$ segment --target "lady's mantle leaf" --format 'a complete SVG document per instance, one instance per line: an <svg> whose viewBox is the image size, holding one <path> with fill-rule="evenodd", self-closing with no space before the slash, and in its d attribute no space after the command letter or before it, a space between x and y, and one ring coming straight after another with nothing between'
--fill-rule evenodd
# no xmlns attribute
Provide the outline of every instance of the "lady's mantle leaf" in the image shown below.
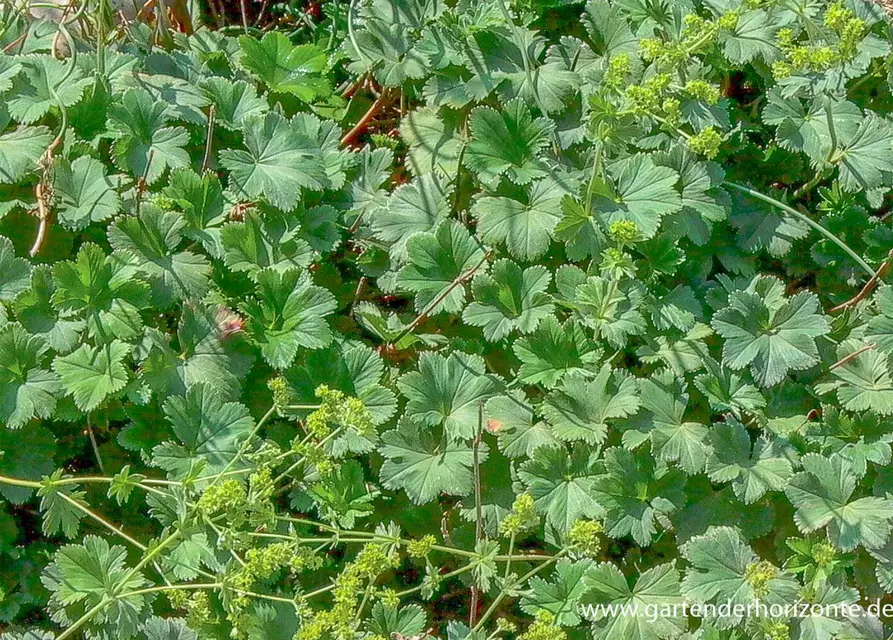
<svg viewBox="0 0 893 640"><path fill-rule="evenodd" d="M124 595L150 585L141 572L133 572L125 565L127 553L125 548L117 545L111 546L103 539L89 534L80 545L68 545L59 549L53 563L49 566L42 579L43 584L51 593L49 608L53 619L67 626L103 601L109 600L107 605L90 618L84 627L87 637L114 637L126 640L135 636L138 631L138 623L148 612L150 602L146 595Z"/></svg>
<svg viewBox="0 0 893 640"><path fill-rule="evenodd" d="M518 376L520 381L531 384L542 384L548 388L553 388L564 375L574 372L579 372L583 375L592 375L602 354L595 341L589 339L579 324L573 318L561 323L551 314L543 320L533 334L516 340L513 345L513 351L522 363Z"/></svg>
<svg viewBox="0 0 893 640"><path fill-rule="evenodd" d="M463 319L468 325L482 327L485 338L492 342L497 342L515 330L523 334L534 331L542 319L552 314L555 306L545 292L551 280L551 275L546 267L537 265L522 271L520 267L512 261L503 259L493 263L489 274L478 274L473 281L474 301L464 310Z"/></svg>
<svg viewBox="0 0 893 640"><path fill-rule="evenodd" d="M384 486L390 489L403 489L414 504L422 504L433 500L442 493L450 495L467 495L472 489L473 452L470 446L444 438L437 438L431 429L405 422L399 428L382 434L381 454L386 458L380 473ZM487 449L482 445L478 457L482 462L487 456Z"/></svg>
<svg viewBox="0 0 893 640"><path fill-rule="evenodd" d="M656 165L650 156L640 154L617 162L610 166L608 171L613 181L613 191L604 188L595 192L593 206L604 223L609 224L616 221L629 220L636 223L639 231L645 239L654 237L659 227L661 219L664 215L678 211L682 208L683 201L676 187L680 175L670 167Z"/></svg>
<svg viewBox="0 0 893 640"><path fill-rule="evenodd" d="M779 491L784 489L793 473L792 459L794 454L789 444L786 448L781 442L773 442L761 436L753 446L750 436L744 426L737 421L728 419L725 423L717 423L711 431L709 440L713 450L707 463L707 472L710 479L715 483L733 482L732 487L738 499L747 504L751 504L758 500L768 491Z"/></svg>
<svg viewBox="0 0 893 640"><path fill-rule="evenodd" d="M325 52L313 44L293 45L282 32L269 32L260 40L247 36L239 37L239 43L243 53L238 62L243 68L266 84L272 92L291 94L306 102L330 93L331 89L328 81L322 74L328 63Z"/></svg>
<svg viewBox="0 0 893 640"><path fill-rule="evenodd" d="M277 113L269 113L264 116L252 114L243 120L244 141L247 151L226 149L220 153L221 164L231 172L232 188L239 197L251 200L265 198L272 205L284 210L293 210L299 202L303 188L322 190L328 186L328 180L320 149L314 142L297 130L293 123Z"/></svg>
<svg viewBox="0 0 893 640"><path fill-rule="evenodd" d="M636 378L614 371L606 364L593 379L588 380L576 372L565 376L559 388L548 395L540 410L552 426L555 437L566 442L582 441L596 447L602 444L607 436L609 420L626 417L635 413L639 407Z"/></svg>
<svg viewBox="0 0 893 640"><path fill-rule="evenodd" d="M818 298L814 294L801 292L789 299L783 298L783 284L774 278L761 276L754 279L746 290L735 291L729 297L729 306L716 313L712 323L714 328L725 340L723 351L723 362L736 371L749 365L753 376L761 386L768 387L781 382L789 371L806 369L818 363L818 352L815 339L830 332L828 321L821 315Z"/></svg>
<svg viewBox="0 0 893 640"><path fill-rule="evenodd" d="M452 219L441 223L434 232L414 235L405 243L409 264L401 269L397 276L397 282L403 289L415 293L415 307L418 312L426 311L428 316L443 312L454 313L461 311L465 301L465 286L458 280L467 276L470 271L481 264L486 254L464 226ZM428 309L435 301L439 302L434 308Z"/></svg>
<svg viewBox="0 0 893 640"><path fill-rule="evenodd" d="M598 472L597 453L584 445L577 445L569 456L565 447L540 447L535 450L532 457L520 467L518 475L534 498L537 512L544 514L549 525L562 534L568 532L575 521L581 518L595 518L603 515L605 510L593 499L592 486Z"/></svg>
<svg viewBox="0 0 893 640"><path fill-rule="evenodd" d="M53 137L45 125L35 127L21 127L0 135L0 184L14 184L35 168L39 159L45 151ZM8 120L0 107L0 124L4 125L8 124Z"/></svg>
<svg viewBox="0 0 893 640"><path fill-rule="evenodd" d="M686 505L683 490L686 478L677 470L668 470L662 465L658 467L647 450L632 452L616 446L606 450L604 456L605 474L597 477L593 483L592 496L606 511L604 518L607 535L617 538L630 534L638 544L644 546L650 545L659 523L667 522L667 515Z"/></svg>
<svg viewBox="0 0 893 640"><path fill-rule="evenodd" d="M88 412L100 406L107 398L123 389L129 378L129 373L123 362L130 352L130 346L117 339L105 345L92 348L85 344L69 355L56 357L53 363L53 368L60 378L62 386L67 395L73 396L76 406L83 411Z"/></svg>
<svg viewBox="0 0 893 640"><path fill-rule="evenodd" d="M538 577L531 578L529 591L521 601L521 607L524 612L533 615L540 611L547 611L553 614L557 625L574 627L580 623L579 602L588 589L584 575L591 568L591 560L575 561L563 558L555 566L555 580L550 582Z"/></svg>
<svg viewBox="0 0 893 640"><path fill-rule="evenodd" d="M448 438L455 441L475 438L483 410L483 404L495 390L494 376L487 376L484 361L480 356L454 352L446 356L436 353L425 352L420 356L418 371L404 374L398 382L399 389L409 400L406 411L416 421L432 427L442 425Z"/></svg>
<svg viewBox="0 0 893 640"><path fill-rule="evenodd" d="M486 183L496 183L503 175L516 184L528 184L532 179L546 175L548 166L538 157L540 151L548 145L554 124L546 118L534 119L525 102L520 99L508 101L499 112L484 106L476 109L470 115L470 126L472 137L465 154L467 165Z"/></svg>
<svg viewBox="0 0 893 640"><path fill-rule="evenodd" d="M758 599L767 605L792 603L796 600L800 586L797 581L783 571L760 559L746 543L737 528L711 526L704 535L693 537L681 547L681 553L691 565L686 571L682 581L682 592L687 600L699 603L713 602L719 604L729 603L746 605ZM721 628L728 628L739 623L742 617L731 615L714 619L714 623Z"/></svg>
<svg viewBox="0 0 893 640"><path fill-rule="evenodd" d="M168 443L156 446L153 451L154 458L162 467L177 474L182 474L189 470L193 459L198 458L206 462L206 472L211 473L219 472L233 460L242 441L253 429L254 421L244 405L234 402L224 402L222 396L208 383L198 383L189 387L185 396L173 396L164 401L164 412L173 427L174 432L184 446Z"/></svg>
<svg viewBox="0 0 893 640"><path fill-rule="evenodd" d="M55 374L40 367L47 349L43 339L29 334L18 324L8 324L0 330L0 419L8 428L17 429L34 417L49 419L56 407L56 395L60 390L59 379Z"/></svg>
<svg viewBox="0 0 893 640"><path fill-rule="evenodd" d="M295 270L280 272L269 269L261 272L257 278L256 296L243 303L242 308L249 319L249 331L260 347L264 358L271 366L281 369L287 368L293 361L300 347L315 349L324 347L331 342L332 334L325 318L335 311L337 305L334 297L328 290L313 285L309 275Z"/></svg>
<svg viewBox="0 0 893 640"><path fill-rule="evenodd" d="M60 224L71 230L78 230L86 227L92 222L102 222L114 216L120 208L120 200L105 172L103 164L97 160L88 156L82 156L70 163L60 162L55 166L53 188L54 194L61 200L58 212Z"/></svg>
<svg viewBox="0 0 893 640"><path fill-rule="evenodd" d="M184 147L190 138L187 130L181 127L164 127L169 118L166 103L154 100L145 89L130 89L124 94L120 104L112 105L109 110L109 121L117 134L113 147L115 163L134 177L145 177L147 183L152 184L162 177L166 169L189 165L190 159Z"/></svg>
<svg viewBox="0 0 893 640"><path fill-rule="evenodd" d="M836 390L837 396L843 408L853 412L870 411L883 416L893 415L893 353L889 354L872 348L859 353L859 349L865 349L865 345L856 340L846 340L838 347L837 355L840 360L848 359L844 364L834 368L831 372L834 380L816 386L817 391L822 392Z"/></svg>
<svg viewBox="0 0 893 640"><path fill-rule="evenodd" d="M182 233L187 223L182 214L170 211L166 212L151 206L144 206L138 215L118 218L110 228L108 234L109 241L113 248L128 253L134 257L137 266L145 273L152 285L154 295L158 304L166 306L172 302L192 297L202 297L209 287L210 265L206 257L187 250L176 251L183 239Z"/></svg>
<svg viewBox="0 0 893 640"><path fill-rule="evenodd" d="M656 620L647 616L646 611L656 608L661 612L661 607L681 605L683 601L680 591L679 575L672 562L651 568L641 574L631 588L626 577L614 563L603 562L588 569L583 579L588 591L582 599L583 605L611 605L628 607L632 613L625 615L607 615L596 609L601 614L593 620L593 637L597 640L664 640L677 637L687 628L686 620L680 615L658 616Z"/></svg>
<svg viewBox="0 0 893 640"><path fill-rule="evenodd" d="M804 471L795 475L785 489L787 496L797 510L794 517L798 527L804 534L827 527L829 541L842 551L850 551L859 545L871 549L881 547L889 538L893 516L893 501L887 498L869 496L852 500L858 481L852 467L852 463L841 456L835 454L830 459L810 452L801 459Z"/></svg>

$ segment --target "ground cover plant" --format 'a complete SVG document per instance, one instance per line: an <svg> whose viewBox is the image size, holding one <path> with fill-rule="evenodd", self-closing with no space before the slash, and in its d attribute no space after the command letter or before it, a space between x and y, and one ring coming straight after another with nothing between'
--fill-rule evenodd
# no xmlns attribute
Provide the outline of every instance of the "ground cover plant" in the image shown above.
<svg viewBox="0 0 893 640"><path fill-rule="evenodd" d="M206 27L183 3L148 3L139 17L124 20L106 0L67 5L56 22L32 18L15 2L0 7L0 638L6 640L120 639L451 640L883 639L887 620L811 613L805 616L583 616L582 605L703 603L866 604L893 594L893 286L886 283L893 247L889 210L893 173L890 26L880 5L851 0L362 0L315 3L209 3Z"/></svg>

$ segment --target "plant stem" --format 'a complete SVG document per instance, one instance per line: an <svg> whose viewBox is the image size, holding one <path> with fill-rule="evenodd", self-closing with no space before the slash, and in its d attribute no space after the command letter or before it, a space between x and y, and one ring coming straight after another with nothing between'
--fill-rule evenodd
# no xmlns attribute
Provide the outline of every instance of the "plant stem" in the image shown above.
<svg viewBox="0 0 893 640"><path fill-rule="evenodd" d="M836 245L848 255L873 279L876 275L876 271L869 265L860 256L838 237L807 216L792 207L758 191L737 183L726 181L723 184L776 207L807 224Z"/></svg>
<svg viewBox="0 0 893 640"><path fill-rule="evenodd" d="M555 562L567 552L563 550L553 556L546 562L531 570L515 581L511 585L507 585L507 587L512 587L523 584L527 580L543 570ZM474 631L478 631L487 621L494 612L503 599L507 596L507 588L503 589L493 602L473 629Z"/></svg>

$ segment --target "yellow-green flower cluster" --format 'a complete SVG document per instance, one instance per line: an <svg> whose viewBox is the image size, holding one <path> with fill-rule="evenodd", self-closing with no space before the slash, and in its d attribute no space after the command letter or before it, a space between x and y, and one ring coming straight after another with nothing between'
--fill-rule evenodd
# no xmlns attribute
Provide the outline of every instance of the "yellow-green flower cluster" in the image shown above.
<svg viewBox="0 0 893 640"><path fill-rule="evenodd" d="M368 544L358 553L357 558L346 566L335 582L335 587L332 592L334 602L331 608L318 611L306 611L302 616L302 625L293 640L318 640L327 634L336 640L351 640L354 635L354 619L359 595L364 589L366 583L373 580L384 571L396 567L398 563L397 559L393 554L389 554L384 546L379 544Z"/></svg>
<svg viewBox="0 0 893 640"><path fill-rule="evenodd" d="M614 90L620 89L624 84L631 70L631 61L630 56L626 53L621 53L611 57L606 71L602 81L602 85L607 88Z"/></svg>
<svg viewBox="0 0 893 640"><path fill-rule="evenodd" d="M812 546L811 551L813 557L819 567L826 567L831 565L834 561L836 557L836 551L832 545L827 542L818 542Z"/></svg>
<svg viewBox="0 0 893 640"><path fill-rule="evenodd" d="M282 569L287 569L290 573L295 574L307 569L316 569L320 567L323 560L309 548L298 546L290 542L279 542L273 544L249 549L245 554L244 565L239 567L228 580L229 585L238 590L250 590L259 579L266 577Z"/></svg>
<svg viewBox="0 0 893 640"><path fill-rule="evenodd" d="M720 98L720 93L719 88L703 80L691 80L686 83L683 91L696 100L700 100L709 104L716 104Z"/></svg>
<svg viewBox="0 0 893 640"><path fill-rule="evenodd" d="M766 560L762 560L749 564L745 569L745 581L751 588L755 597L760 598L765 597L768 593L769 583L776 575L777 571L776 567Z"/></svg>
<svg viewBox="0 0 893 640"><path fill-rule="evenodd" d="M400 605L400 599L395 590L388 588L381 590L378 594L378 598L382 605L388 608L395 609Z"/></svg>
<svg viewBox="0 0 893 640"><path fill-rule="evenodd" d="M533 497L526 493L517 496L513 504L512 511L504 518L500 524L500 533L505 536L515 535L536 527L539 523L539 518L535 510L535 505Z"/></svg>
<svg viewBox="0 0 893 640"><path fill-rule="evenodd" d="M210 605L210 599L206 591L197 591L191 595L185 608L188 612L186 617L187 625L193 628L198 628L210 622L212 617Z"/></svg>
<svg viewBox="0 0 893 640"><path fill-rule="evenodd" d="M407 544L407 552L410 557L415 558L422 558L427 557L430 552L433 545L436 544L436 539L433 535L429 534L418 539L412 540Z"/></svg>
<svg viewBox="0 0 893 640"><path fill-rule="evenodd" d="M610 224L608 230L609 234L613 241L620 245L628 245L634 243L639 239L640 235L638 226L636 222L631 220L617 220Z"/></svg>
<svg viewBox="0 0 893 640"><path fill-rule="evenodd" d="M787 622L779 620L773 620L768 623L764 629L764 633L766 640L790 640L790 629Z"/></svg>
<svg viewBox="0 0 893 640"><path fill-rule="evenodd" d="M839 39L838 44L839 54L842 60L850 60L857 54L859 45L867 28L866 22L860 18L850 9L845 7L842 0L829 5L824 17L824 22L826 26L835 31Z"/></svg>
<svg viewBox="0 0 893 640"><path fill-rule="evenodd" d="M498 631L505 633L515 633L517 630L517 625L513 622L505 618L498 618L496 622L496 626Z"/></svg>
<svg viewBox="0 0 893 640"><path fill-rule="evenodd" d="M662 93L668 88L672 78L664 72L653 76L640 85L633 85L627 88L626 95L630 102L632 111L637 115L659 115L662 111Z"/></svg>
<svg viewBox="0 0 893 640"><path fill-rule="evenodd" d="M535 620L524 633L518 636L518 640L566 640L566 634L561 627L554 624L554 615L549 611L541 610L536 613Z"/></svg>
<svg viewBox="0 0 893 640"><path fill-rule="evenodd" d="M688 146L692 151L709 159L713 159L718 155L722 141L722 137L711 125L699 133L689 138L687 142Z"/></svg>
<svg viewBox="0 0 893 640"><path fill-rule="evenodd" d="M595 520L576 520L567 534L567 540L570 550L587 557L596 557L601 549L601 535L604 530L603 525L599 522Z"/></svg>
<svg viewBox="0 0 893 640"><path fill-rule="evenodd" d="M333 428L351 428L361 434L372 432L374 426L372 416L360 399L346 396L343 392L331 389L324 385L320 385L315 391L315 396L321 400L321 407L309 415L306 421L306 427L309 433L317 438L322 438L331 433Z"/></svg>
<svg viewBox="0 0 893 640"><path fill-rule="evenodd" d="M247 493L245 487L237 479L227 479L222 482L208 486L203 492L196 505L198 512L208 517L227 512L231 513L233 509L240 505L244 505L247 500Z"/></svg>
<svg viewBox="0 0 893 640"><path fill-rule="evenodd" d="M269 380L267 384L268 387L272 393L274 405L279 408L282 408L291 403L291 395L288 389L287 383L282 376L278 376Z"/></svg>

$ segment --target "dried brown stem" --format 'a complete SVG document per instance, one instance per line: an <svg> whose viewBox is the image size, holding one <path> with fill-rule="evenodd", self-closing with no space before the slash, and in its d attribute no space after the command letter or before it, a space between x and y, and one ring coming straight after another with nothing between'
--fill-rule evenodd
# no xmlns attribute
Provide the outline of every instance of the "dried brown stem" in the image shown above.
<svg viewBox="0 0 893 640"><path fill-rule="evenodd" d="M868 297L877 285L887 274L893 266L893 250L891 250L885 260L877 270L875 274L853 298L831 309L829 313L835 313L844 310L857 304Z"/></svg>
<svg viewBox="0 0 893 640"><path fill-rule="evenodd" d="M829 371L831 371L847 364L865 352L875 349L877 345L873 343L871 343L861 347L854 352L840 359L829 367Z"/></svg>
<svg viewBox="0 0 893 640"><path fill-rule="evenodd" d="M346 146L352 143L356 137L360 135L368 126L382 107L389 101L390 93L389 88L385 88L382 92L380 97L376 99L364 115L350 131L341 138L341 146Z"/></svg>

